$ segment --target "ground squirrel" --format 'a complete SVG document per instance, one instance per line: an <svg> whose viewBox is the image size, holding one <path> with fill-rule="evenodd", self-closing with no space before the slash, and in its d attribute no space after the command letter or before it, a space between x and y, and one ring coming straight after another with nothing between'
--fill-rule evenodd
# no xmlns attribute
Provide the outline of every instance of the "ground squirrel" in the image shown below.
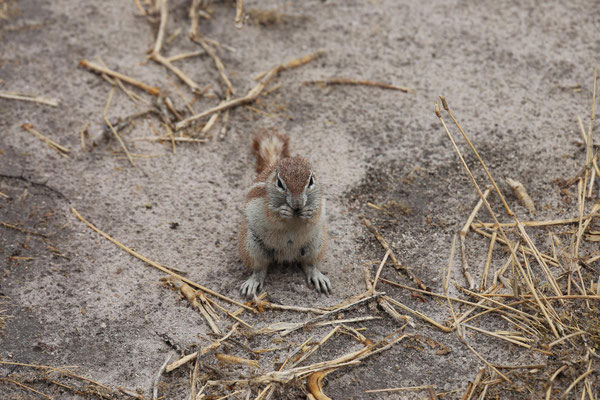
<svg viewBox="0 0 600 400"><path fill-rule="evenodd" d="M289 157L289 136L271 132L265 132L255 136L253 140L253 149L257 159L257 178L247 194L245 204L245 216L239 232L239 243L241 258L254 273L240 288L242 295L252 297L264 288L264 282L269 265L279 263L297 263L302 267L308 283L314 285L316 290L328 294L332 291L329 279L319 271L315 265L324 255L327 245L327 234L325 222L325 201L322 197L318 180L309 162L301 157Z"/></svg>

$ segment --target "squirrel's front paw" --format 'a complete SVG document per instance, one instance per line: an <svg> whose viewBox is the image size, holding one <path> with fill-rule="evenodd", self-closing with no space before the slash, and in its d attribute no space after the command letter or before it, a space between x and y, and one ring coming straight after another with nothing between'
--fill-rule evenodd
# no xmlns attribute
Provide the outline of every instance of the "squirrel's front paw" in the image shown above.
<svg viewBox="0 0 600 400"><path fill-rule="evenodd" d="M254 273L250 278L241 285L240 289L241 295L249 299L252 298L258 294L264 287L264 278L262 279Z"/></svg>
<svg viewBox="0 0 600 400"><path fill-rule="evenodd" d="M304 208L300 214L300 218L303 219L310 219L313 215L314 213L314 209L310 208Z"/></svg>
<svg viewBox="0 0 600 400"><path fill-rule="evenodd" d="M293 217L294 213L290 207L284 205L279 208L279 215L283 218L291 218Z"/></svg>
<svg viewBox="0 0 600 400"><path fill-rule="evenodd" d="M325 293L327 295L331 294L332 290L332 287L329 279L323 274L314 266L308 266L303 268L306 276L307 282L314 285L315 289L319 292Z"/></svg>

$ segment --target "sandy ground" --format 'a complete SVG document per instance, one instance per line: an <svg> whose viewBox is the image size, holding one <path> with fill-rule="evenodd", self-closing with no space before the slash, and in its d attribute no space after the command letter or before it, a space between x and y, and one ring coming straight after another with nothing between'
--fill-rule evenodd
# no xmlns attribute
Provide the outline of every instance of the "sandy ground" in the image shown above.
<svg viewBox="0 0 600 400"><path fill-rule="evenodd" d="M121 250L74 218L71 206L106 233L153 260L184 271L190 279L240 301L238 287L249 274L237 256L236 237L244 195L253 178L253 160L249 144L253 132L272 127L291 135L292 152L309 158L319 172L326 192L332 241L323 269L333 282L334 294L324 298L306 285L300 271L290 267L270 272L266 287L272 302L317 307L333 305L364 290L362 263L374 269L385 253L361 222L360 215L368 216L390 243L403 264L408 265L429 286L440 293L453 235L459 230L478 199L432 109L438 95L444 94L496 177L510 176L523 182L538 205L538 220L577 216L554 181L573 176L584 159L576 115L589 116L593 69L600 53L600 2L590 2L340 1L245 1L246 9L278 10L286 17L265 25L251 17L242 29L234 28L235 6L229 2L211 4L212 19L200 21L199 32L236 50L218 50L238 96L255 86L253 77L277 64L323 49L325 56L302 67L282 73L270 87L279 87L250 107L233 109L224 135L218 122L208 143L179 143L174 154L169 143L134 142L132 138L154 136L148 120L164 131L156 117L146 117L122 135L133 153L156 156L135 159L136 167L130 165L115 139L84 153L80 146L79 132L89 120L92 137L103 128L102 114L111 86L101 78L78 66L80 59L96 60L166 91L179 110L186 110L173 81L188 100L192 93L161 66L145 60L159 27L141 16L133 1L0 1L9 18L0 22L0 89L59 98L60 107L0 99L0 193L0 221L52 236L48 239L0 226L0 290L8 316L0 341L0 360L57 366L78 365L77 373L105 384L139 390L148 399L154 376L173 346L186 353L213 340L202 316L158 281L164 274ZM460 398L483 364L452 334L446 334L417 319L405 332L418 335L356 366L339 370L326 377L325 392L334 398L426 398L428 393L366 394L364 390L430 384L449 398ZM498 364L545 362L543 356L482 335L473 335L469 341L486 358ZM186 38L188 1L171 1L167 37L181 27L181 34L164 46L163 55L173 55L199 49ZM221 97L223 88L210 57L202 55L176 63L194 80ZM414 94L369 87L305 85L307 81L339 76L368 79L414 88ZM365 306L343 316L378 315L382 320L354 325L373 341L399 328L383 311ZM383 285L385 292L441 322L449 318L448 310L432 299L423 302L408 291ZM162 377L159 393L169 399L188 398L189 366ZM256 328L277 321L305 321L308 314L269 311L259 315L242 314ZM319 351L310 361L328 360L360 345L341 334ZM108 117L125 117L143 109L117 90ZM67 159L20 127L25 122L73 151ZM474 236L469 248L476 279L485 259L487 243ZM1 399L36 398L40 396L6 382L0 382ZM258 356L262 373L278 367L290 350ZM278 388L275 398L303 398L304 381ZM84 398L49 384L34 382L36 389L61 399ZM298 332L285 339L297 345L313 334L319 340L331 327ZM248 338L250 348L277 347L276 334ZM508 390L500 398L542 398L542 392ZM30 376L28 370L0 364L0 376ZM444 356L418 338L432 338L450 349ZM199 98L193 106L196 113L215 105L217 99ZM411 282L387 266L381 276L407 284ZM253 375L251 368L220 366L226 373ZM221 351L249 358L245 348L233 345ZM522 216L527 213L510 194L508 200ZM385 213L367 206L367 202L388 206ZM492 267L499 268L504 256L500 251ZM223 318L220 329L227 331L232 322ZM464 286L463 276L456 271L453 279ZM253 385L251 399L261 387ZM563 389L574 377L562 380ZM217 366L213 356L205 362Z"/></svg>

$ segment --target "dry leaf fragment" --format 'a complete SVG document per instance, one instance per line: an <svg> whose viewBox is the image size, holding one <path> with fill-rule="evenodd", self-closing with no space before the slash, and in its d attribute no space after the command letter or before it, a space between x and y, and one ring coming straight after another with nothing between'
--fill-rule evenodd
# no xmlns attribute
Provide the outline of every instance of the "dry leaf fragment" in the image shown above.
<svg viewBox="0 0 600 400"><path fill-rule="evenodd" d="M335 369L330 369L328 370L320 371L313 373L308 377L307 381L307 385L310 392L316 400L333 400L322 392L322 382L325 376Z"/></svg>
<svg viewBox="0 0 600 400"><path fill-rule="evenodd" d="M257 361L243 358L226 354L218 353L214 355L219 361L224 363L231 364L235 364L246 365L257 368L261 368L258 362Z"/></svg>
<svg viewBox="0 0 600 400"><path fill-rule="evenodd" d="M514 180L510 178L505 178L508 184L519 201L531 214L535 214L536 212L535 206L533 201L527 192L523 184L518 181Z"/></svg>

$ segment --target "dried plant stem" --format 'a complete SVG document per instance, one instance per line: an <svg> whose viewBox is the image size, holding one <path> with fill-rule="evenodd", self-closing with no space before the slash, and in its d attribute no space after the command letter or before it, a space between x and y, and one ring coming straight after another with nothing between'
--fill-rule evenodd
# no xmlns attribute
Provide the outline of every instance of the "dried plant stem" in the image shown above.
<svg viewBox="0 0 600 400"><path fill-rule="evenodd" d="M396 269L401 271L404 273L415 283L423 290L428 290L428 287L406 267L402 266L398 261L394 253L391 249L387 241L383 237L376 229L368 219L363 217L363 222L367 228L375 237L379 241L381 245L386 251L390 253L389 255Z"/></svg>
<svg viewBox="0 0 600 400"><path fill-rule="evenodd" d="M369 86L405 92L406 93L415 93L414 89L406 87L397 86L380 82L376 82L368 80L347 78L341 77L336 77L322 80L308 81L304 84L331 85L356 85Z"/></svg>
<svg viewBox="0 0 600 400"><path fill-rule="evenodd" d="M520 340L515 339L508 336L502 335L480 328L464 323L463 322L463 326L474 331L479 332L498 339L507 341L509 342L525 348L530 349L531 345L525 343ZM526 338L521 338L524 339Z"/></svg>
<svg viewBox="0 0 600 400"><path fill-rule="evenodd" d="M317 343L308 350L300 357L296 360L291 363L290 366L292 368L297 366L300 364L313 354L320 348L343 327L337 326L328 333ZM299 349L301 349L305 346L300 346ZM279 369L283 371L283 368Z"/></svg>
<svg viewBox="0 0 600 400"><path fill-rule="evenodd" d="M1 379L0 377L0 381L9 382L39 395L45 398L50 400L54 400L54 398L39 391L31 387L12 379L4 377L2 377Z"/></svg>
<svg viewBox="0 0 600 400"><path fill-rule="evenodd" d="M68 153L72 151L65 147L50 139L33 128L32 124L23 123L21 127L25 130L32 134L47 144L51 148L57 151L60 155L64 157L68 157Z"/></svg>
<svg viewBox="0 0 600 400"><path fill-rule="evenodd" d="M242 28L243 24L243 0L236 0L236 14L234 23L237 29Z"/></svg>
<svg viewBox="0 0 600 400"><path fill-rule="evenodd" d="M494 231L491 237L485 264L480 286L480 291L483 291L487 289L487 283L492 257L494 247L497 237L497 232Z"/></svg>
<svg viewBox="0 0 600 400"><path fill-rule="evenodd" d="M166 141L179 142L200 143L204 143L208 142L208 139L201 139L193 138L178 136L173 136L171 132L171 136L138 137L129 139L132 142L137 142L142 141L155 142L160 141L158 142Z"/></svg>
<svg viewBox="0 0 600 400"><path fill-rule="evenodd" d="M367 303L380 297L384 295L384 293L375 293L368 296L360 299L351 303L315 317L303 323L294 326L288 329L281 333L281 336L284 336L295 331L304 327L316 324L316 323L330 318L340 313L356 307L362 304Z"/></svg>
<svg viewBox="0 0 600 400"><path fill-rule="evenodd" d="M461 262L463 274L469 286L469 290L473 290L475 286L475 282L468 270L468 262L467 258L465 242L466 236L473 221L481 208L483 204L483 200L486 199L490 192L490 188L487 188L483 194L483 198L480 199L469 216L466 222L463 227L459 232L461 255Z"/></svg>
<svg viewBox="0 0 600 400"><path fill-rule="evenodd" d="M238 324L236 322L232 327L226 335L219 339L213 342L208 346L203 348L199 351L190 354L168 365L165 370L166 372L170 372L186 363L195 359L198 357L202 356L210 351L215 349L219 347L223 341L227 340L237 329Z"/></svg>
<svg viewBox="0 0 600 400"><path fill-rule="evenodd" d="M533 215L535 215L536 211L535 205L532 199L521 182L514 180L510 178L506 178L506 181L509 186L521 204Z"/></svg>
<svg viewBox="0 0 600 400"><path fill-rule="evenodd" d="M36 96L31 96L14 92L4 91L0 91L0 98L4 98L6 99L24 101L33 102L37 103L51 106L56 107L59 105L59 100L51 98L47 98Z"/></svg>
<svg viewBox="0 0 600 400"><path fill-rule="evenodd" d="M374 278L373 283L371 289L370 288L371 293L375 293L376 285L383 267L385 264L387 260L389 255L391 254L391 250L389 248L386 252L384 257L380 264L378 269L376 273L375 280Z"/></svg>
<svg viewBox="0 0 600 400"><path fill-rule="evenodd" d="M157 53L153 53L151 56L151 59L160 64L161 64L171 71L195 93L199 94L203 93L203 89L190 78L180 69L174 65L172 63L169 59Z"/></svg>
<svg viewBox="0 0 600 400"><path fill-rule="evenodd" d="M17 226L6 222L0 221L0 225L4 226L4 227L16 230L26 234L28 234L45 238L49 238L49 235L43 233L32 231L27 229L21 228Z"/></svg>
<svg viewBox="0 0 600 400"><path fill-rule="evenodd" d="M198 298L198 293L191 286L176 278L170 277L166 279L175 289L179 290L189 303L201 313L207 322L212 331L216 334L221 335L223 334L216 324L213 317Z"/></svg>
<svg viewBox="0 0 600 400"><path fill-rule="evenodd" d="M581 335L588 335L588 333L584 331L578 331L562 337L548 344L548 348L550 349L556 345L562 343L562 342L572 338L573 337Z"/></svg>
<svg viewBox="0 0 600 400"><path fill-rule="evenodd" d="M451 313L454 323L453 327L456 328L460 337L462 334L462 330L460 329L460 325L458 321L451 302L450 299L448 288L449 283L454 260L456 245L456 235L454 235L451 248L447 271L443 284L444 294L450 308Z"/></svg>
<svg viewBox="0 0 600 400"><path fill-rule="evenodd" d="M103 114L103 118L106 124L111 130L117 139L125 153L128 159L133 166L136 166L127 147L122 139L114 127L109 120L107 116L108 110L114 94L115 88L114 86L110 89L109 95Z"/></svg>
<svg viewBox="0 0 600 400"><path fill-rule="evenodd" d="M173 62L181 60L188 58L194 57L205 54L205 51L201 50L197 50L197 51L183 53L173 56L167 57L166 60L170 61L168 62Z"/></svg>
<svg viewBox="0 0 600 400"><path fill-rule="evenodd" d="M277 74L277 70L273 69L265 79L259 83L243 97L230 100L222 103L217 106L195 115L193 115L177 123L175 126L177 130L186 127L194 121L207 117L217 112L226 110L254 101L266 86L271 79Z"/></svg>
<svg viewBox="0 0 600 400"><path fill-rule="evenodd" d="M80 65L97 73L104 74L118 79L129 84L137 87L142 89L152 95L157 96L160 94L160 90L158 88L146 85L130 77L109 69L103 67L92 62L85 60L81 60Z"/></svg>
<svg viewBox="0 0 600 400"><path fill-rule="evenodd" d="M152 399L157 400L158 398L158 385L160 378L165 370L166 367L169 361L175 353L176 352L172 351L167 355L167 357L161 366L155 377L153 381L152 393L153 393Z"/></svg>
<svg viewBox="0 0 600 400"><path fill-rule="evenodd" d="M513 382L490 363L480 354L471 346L465 341L463 339L463 344L472 352L473 352L478 359L479 359L487 366L495 372L503 379L508 383L512 383Z"/></svg>
<svg viewBox="0 0 600 400"><path fill-rule="evenodd" d="M525 253L529 255L533 255L534 253L532 249L526 246L520 245L519 243L510 241L510 246L514 246L515 251L518 248L522 248ZM541 254L542 258L549 264L557 267L560 266L558 260L546 254ZM481 235L491 239L493 234L489 233L477 228L474 228L473 231ZM508 247L509 246L505 240L500 237L496 237L496 242L497 242Z"/></svg>
<svg viewBox="0 0 600 400"><path fill-rule="evenodd" d="M159 54L162 48L163 43L165 34L168 17L168 0L158 0L160 12L160 23L158 32L157 36L153 50L153 55Z"/></svg>
<svg viewBox="0 0 600 400"><path fill-rule="evenodd" d="M566 219L562 219L543 221L522 221L523 226L528 227L538 227L567 224L576 223L579 221L579 216L574 218ZM492 228L496 225L493 223L488 223L476 222L471 225L472 228ZM502 227L516 227L517 225L514 221L509 223L500 223L499 225ZM596 214L588 214L583 216L586 218L590 218L600 216Z"/></svg>
<svg viewBox="0 0 600 400"><path fill-rule="evenodd" d="M510 209L503 196L479 155L465 133L449 110L444 98L441 98L444 107L451 117L484 168L498 195L505 207L507 214L513 217L522 235L534 252L537 260L542 264L541 258L525 231L524 228L516 216ZM498 226L499 232L509 248L513 261L513 265L517 267L527 284L528 288L536 299L554 335L558 338L560 336L548 314L544 306L539 299L532 282L528 280L524 271L516 255L515 250L510 243L503 229ZM436 105L436 114L442 123L462 163L464 168L475 187L479 195L483 200L485 205L496 224L499 225L497 218L486 199L484 198L480 188L472 174L442 117L437 104ZM559 295L562 295L554 280L555 289Z"/></svg>
<svg viewBox="0 0 600 400"><path fill-rule="evenodd" d="M483 160L466 134L450 110L444 97L440 96L444 108L449 115L483 168L490 181L495 189L505 208L506 213L513 218L519 230L522 237L533 251L534 256L546 274L547 277L557 295L563 295L555 279L532 240L526 232L522 224L516 215L509 207L505 199ZM516 266L521 270L522 268L517 258L514 250L509 246ZM491 214L496 224L498 224L497 217L493 214L488 202L485 200L486 206ZM471 178L473 183L478 186L466 164L460 157ZM508 242L508 239L503 231L499 226L499 230L503 238ZM552 324L553 332L557 335ZM459 151L454 143L456 151ZM481 195L480 189L477 190ZM441 115L438 117L441 119ZM447 131L450 136L450 132Z"/></svg>
<svg viewBox="0 0 600 400"><path fill-rule="evenodd" d="M292 311L301 312L306 312L318 314L327 314L329 311L324 310L316 308L313 308L294 306L277 304L265 301L260 302L260 306L266 308L278 310Z"/></svg>
<svg viewBox="0 0 600 400"><path fill-rule="evenodd" d="M191 38L196 36L198 31L198 9L201 3L201 0L192 0L191 3L189 11L190 25L188 36Z"/></svg>
<svg viewBox="0 0 600 400"><path fill-rule="evenodd" d="M252 102L259 96L269 82L282 71L300 66L316 58L315 53L310 55L290 62L285 64L278 65L267 72L263 79L243 97L233 99L222 103L217 106L195 115L193 115L184 120L179 122L175 125L177 130L184 128L194 121L207 117L217 112L223 111L245 104Z"/></svg>
<svg viewBox="0 0 600 400"><path fill-rule="evenodd" d="M86 152L85 135L86 137L87 130L90 124L90 123L88 120L80 132L80 138L81 148L83 152Z"/></svg>
<svg viewBox="0 0 600 400"><path fill-rule="evenodd" d="M440 324L424 314L416 310L414 310L407 306L394 299L387 296L382 297L394 305L401 308L406 311L420 318L441 330L447 333L452 331L453 329L446 326Z"/></svg>
<svg viewBox="0 0 600 400"><path fill-rule="evenodd" d="M594 372L594 370L588 369L588 370L575 379L569 386L561 396L560 399L565 399L570 391L583 379L590 375L590 374Z"/></svg>
<svg viewBox="0 0 600 400"><path fill-rule="evenodd" d="M413 327L415 326L410 317L399 314L392 306L387 299L383 298L378 298L378 303L381 307L392 319L401 324L408 324Z"/></svg>
<svg viewBox="0 0 600 400"><path fill-rule="evenodd" d="M225 85L228 93L235 94L235 92L229 79L226 73L225 68L221 60L216 53L216 52L206 41L203 37L197 35L190 38L195 42L201 45L202 47L211 58L213 61L221 79Z"/></svg>
<svg viewBox="0 0 600 400"><path fill-rule="evenodd" d="M404 387L391 388L379 389L365 390L365 393L369 393L396 392L417 391L424 390L428 390L433 385L424 385L420 386Z"/></svg>
<svg viewBox="0 0 600 400"><path fill-rule="evenodd" d="M215 306L223 312L228 316L249 329L253 329L254 327L229 311L225 308L213 300L206 296L206 300L214 306Z"/></svg>
<svg viewBox="0 0 600 400"><path fill-rule="evenodd" d="M122 249L135 257L160 270L174 277L179 279L193 287L200 289L203 291L221 299L250 311L256 312L254 309L246 305L196 283L186 278L155 262L127 247L99 229L85 219L72 207L71 210L79 220L86 224L91 229Z"/></svg>
<svg viewBox="0 0 600 400"><path fill-rule="evenodd" d="M553 382L560 373L569 368L569 366L567 365L563 365L554 372L548 381L547 386L545 400L550 400L552 391Z"/></svg>
<svg viewBox="0 0 600 400"><path fill-rule="evenodd" d="M332 360L317 363L302 367L297 367L283 371L275 371L253 378L251 382L262 383L277 382L286 383L292 380L306 376L318 371L326 370L332 368L340 368L346 366L359 364L361 360L379 353L388 349L409 335L403 335L399 336L388 342L390 338L398 334L404 328L401 328L378 342L368 346L363 349L353 352L347 354ZM245 380L241 380L237 382L242 382Z"/></svg>

